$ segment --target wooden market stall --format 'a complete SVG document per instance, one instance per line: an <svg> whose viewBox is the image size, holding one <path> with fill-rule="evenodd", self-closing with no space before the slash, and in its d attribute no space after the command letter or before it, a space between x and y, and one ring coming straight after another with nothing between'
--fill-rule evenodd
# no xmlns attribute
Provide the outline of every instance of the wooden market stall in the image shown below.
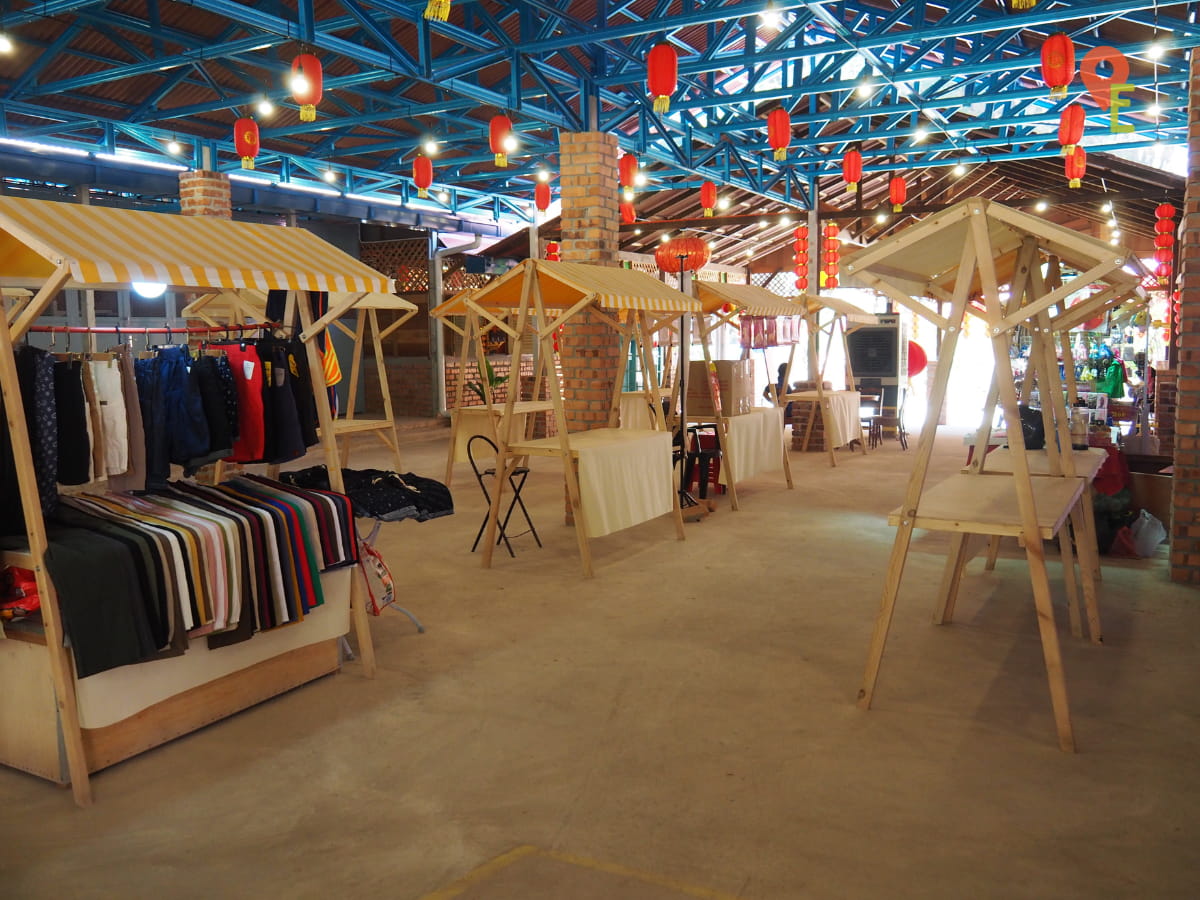
<svg viewBox="0 0 1200 900"><path fill-rule="evenodd" d="M983 319L990 333L995 372L976 446L986 447L997 401L1009 423L1019 423L1018 396L1009 361L1010 333L1020 325L1049 336L1082 313L1140 288L1139 264L1129 250L1112 246L991 201L970 198L844 259L845 270L938 327L945 334L927 415L901 506L890 514L889 522L897 528L871 641L859 706L870 708L914 528L951 532L951 544L935 606L934 622L948 621L973 536L1012 535L1024 544L1060 748L1071 752L1075 745L1043 543L1061 534L1067 521L1074 522L1076 535L1085 535L1082 499L1089 484L1077 474L1072 453L1057 450L1071 446L1066 407L1051 340L1040 341L1038 348L1046 430L1046 476L1035 478L1020 427L1008 429L1010 473L985 474L984 453L976 454L969 470L928 488L926 478L959 335L967 314ZM1094 594L1095 544L1080 539L1077 549L1094 641L1100 638ZM1041 266L1052 255L1080 273L1056 289L1044 286ZM1081 309L1055 313L1071 294L1097 283L1105 287ZM1074 579L1074 560L1064 549L1064 577ZM924 298L949 303L949 314L942 316ZM1009 285L1008 297L1001 296L1001 286Z"/></svg>
<svg viewBox="0 0 1200 900"><path fill-rule="evenodd" d="M41 601L43 632L9 632L0 641L0 679L8 688L0 694L0 762L70 786L77 804L91 803L89 774L339 668L338 641L353 622L366 675L374 676L375 660L364 604L362 580L353 567L321 574L326 604L294 626L261 632L248 641L209 652L203 644L182 655L119 667L80 679L67 650L57 596L44 559L48 545L13 349L61 289L115 287L146 280L182 289L240 292L290 291L289 305L310 337L314 328L308 302L295 302L299 292L389 292L392 281L303 229L13 198L0 198L0 283L33 286L37 293L9 308L0 335L0 380L24 516L25 549L4 551L1 562L34 570ZM326 463L334 490L343 488L327 394L318 381L313 387ZM322 371L315 343L305 342L310 372Z"/></svg>
<svg viewBox="0 0 1200 900"><path fill-rule="evenodd" d="M731 509L739 509L735 484L760 472L782 469L788 490L794 488L788 451L785 441L784 401L775 391L775 380L763 355L772 406L755 407L747 412L738 413L719 406L720 398L713 396L711 400L721 440L722 453L720 479L729 491ZM705 365L712 364L711 339L721 327L736 327L735 317L782 317L799 321L808 312L804 307L758 286L715 282L696 282L697 296L705 314L699 328ZM795 342L789 341L791 348L785 371L785 384L793 361ZM751 348L743 344L743 359L750 359Z"/></svg>
<svg viewBox="0 0 1200 900"><path fill-rule="evenodd" d="M589 540L670 513L680 540L685 536L672 470L672 435L664 429L617 429L624 364L635 341L646 372L652 371L644 337L661 326L661 318L701 311L697 301L644 273L628 269L530 259L461 301L479 327L486 323L507 333L515 351L526 334L533 334L539 348L537 377L543 377L558 426L557 436L534 439L516 434L517 390L509 391L499 418L496 490L492 492L482 562L484 568L491 565L502 501L509 474L530 455L561 459L584 576L593 575ZM553 331L587 310L611 327L621 340L621 363L614 386L608 427L569 434L561 384L554 365ZM658 403L656 386L646 384L644 390L646 404ZM430 313L448 314L440 307Z"/></svg>

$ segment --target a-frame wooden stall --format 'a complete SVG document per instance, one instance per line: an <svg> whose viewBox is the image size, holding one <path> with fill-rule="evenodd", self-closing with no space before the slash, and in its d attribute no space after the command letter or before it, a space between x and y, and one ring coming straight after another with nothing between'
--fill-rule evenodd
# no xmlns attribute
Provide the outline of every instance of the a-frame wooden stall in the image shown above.
<svg viewBox="0 0 1200 900"><path fill-rule="evenodd" d="M934 612L934 622L946 621L968 555L967 546L972 536L1013 535L1024 544L1059 744L1064 751L1075 750L1066 685L1043 545L1074 519L1077 534L1084 534L1081 501L1088 480L1076 475L1070 447L1066 408L1051 340L1041 340L1039 350L1047 441L1044 466L1049 477L1033 477L1033 469L1042 467L1025 449L1009 355L1012 332L1019 325L1051 335L1056 331L1053 311L1074 293L1097 283L1106 286L1082 308L1059 314L1060 325L1138 289L1140 265L1132 253L983 199L967 199L843 260L845 270L944 331L941 358L902 505L888 518L897 529L873 631L859 705L870 707L914 529L951 532L951 545ZM976 446L985 448L997 400L1007 421L1012 473L985 474L982 451L968 470L930 488L925 484L939 416L953 368L954 353L967 314L984 320L991 339L995 375ZM1091 591L1089 615L1097 618L1092 636L1098 640L1099 626L1094 597L1095 547L1079 541L1085 596ZM1053 255L1080 273L1056 289L1047 289L1042 280L1042 263ZM949 302L949 314L940 316L922 298ZM1064 555L1064 570L1074 563Z"/></svg>

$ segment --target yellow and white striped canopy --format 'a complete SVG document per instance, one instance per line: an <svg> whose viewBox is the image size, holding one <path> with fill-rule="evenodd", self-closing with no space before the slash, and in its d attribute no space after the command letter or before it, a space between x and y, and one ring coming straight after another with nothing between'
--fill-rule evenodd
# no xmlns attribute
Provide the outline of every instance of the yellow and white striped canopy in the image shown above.
<svg viewBox="0 0 1200 900"><path fill-rule="evenodd" d="M10 282L46 280L60 263L69 266L72 280L79 285L121 285L136 282L155 282L181 287L284 289L341 292L392 292L392 280L304 229L20 198L0 198L0 278Z"/></svg>
<svg viewBox="0 0 1200 900"><path fill-rule="evenodd" d="M744 314L755 316L802 316L805 311L804 307L761 287L755 285L706 282L697 282L697 289L700 301L706 313L714 312L727 303L731 304Z"/></svg>
<svg viewBox="0 0 1200 900"><path fill-rule="evenodd" d="M543 305L546 309L568 309L589 295L603 308L611 310L638 310L662 313L700 313L702 309L699 302L645 273L636 270L578 263L529 260L500 278L473 292L472 301L489 310L511 310L519 308L527 274L531 271L535 274Z"/></svg>

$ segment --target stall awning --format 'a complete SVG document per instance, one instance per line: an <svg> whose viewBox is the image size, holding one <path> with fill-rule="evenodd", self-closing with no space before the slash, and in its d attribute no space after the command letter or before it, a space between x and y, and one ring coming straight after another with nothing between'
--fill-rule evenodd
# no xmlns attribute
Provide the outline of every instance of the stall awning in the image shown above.
<svg viewBox="0 0 1200 900"><path fill-rule="evenodd" d="M706 313L714 312L728 303L747 315L758 316L802 316L805 311L802 306L759 286L753 285L698 281L696 284L700 302Z"/></svg>
<svg viewBox="0 0 1200 900"><path fill-rule="evenodd" d="M83 285L121 285L133 282L157 282L179 287L281 289L341 292L392 292L392 280L304 229L18 198L0 198L0 278L10 281L47 279L59 264L68 265L73 282Z"/></svg>
<svg viewBox="0 0 1200 900"><path fill-rule="evenodd" d="M474 292L472 300L488 310L512 310L519 307L525 279L530 271L535 272L543 304L547 309L568 309L591 294L602 308L614 310L639 310L657 312L702 312L699 302L643 272L629 269L577 263L528 260L516 269Z"/></svg>
<svg viewBox="0 0 1200 900"><path fill-rule="evenodd" d="M874 324L878 321L876 316L847 301L827 295L814 295L804 294L797 298L795 302L811 311L816 311L822 308L830 309L838 315L843 315L853 322Z"/></svg>

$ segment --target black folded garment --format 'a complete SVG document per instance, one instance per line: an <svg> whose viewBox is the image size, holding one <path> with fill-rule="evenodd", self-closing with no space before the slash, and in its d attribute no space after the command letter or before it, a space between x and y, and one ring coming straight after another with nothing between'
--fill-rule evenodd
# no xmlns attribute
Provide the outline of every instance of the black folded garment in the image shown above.
<svg viewBox="0 0 1200 900"><path fill-rule="evenodd" d="M454 513L450 490L440 482L411 473L402 474L385 470L370 469L364 470L342 469L346 495L350 497L358 514L386 521L395 521L412 518L420 522ZM317 465L303 470L280 473L280 481L297 487L330 490L328 474L325 465Z"/></svg>

